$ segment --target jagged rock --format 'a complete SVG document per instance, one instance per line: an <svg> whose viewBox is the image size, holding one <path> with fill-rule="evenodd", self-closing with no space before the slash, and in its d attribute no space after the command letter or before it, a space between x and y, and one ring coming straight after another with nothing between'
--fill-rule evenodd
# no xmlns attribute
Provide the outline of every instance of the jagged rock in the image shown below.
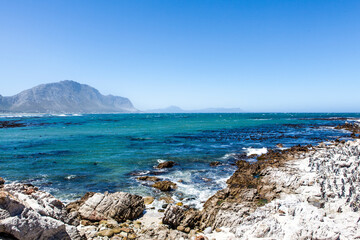
<svg viewBox="0 0 360 240"><path fill-rule="evenodd" d="M48 216L52 218L56 219L69 224L77 225L79 223L73 222L73 217L67 213L65 205L59 200L50 194L44 191L40 191L36 188L30 184L11 183L13 184L5 184L3 190L9 193L17 199L19 199L19 203L23 205L27 208L30 208L44 216Z"/></svg>
<svg viewBox="0 0 360 240"><path fill-rule="evenodd" d="M175 162L171 161L168 161L158 164L157 168L159 169L168 168L172 168L175 164Z"/></svg>
<svg viewBox="0 0 360 240"><path fill-rule="evenodd" d="M162 220L163 223L175 229L180 225L186 228L187 227L193 228L199 220L200 216L199 211L194 209L185 209L184 207L176 205L169 205L166 209L164 213L164 216Z"/></svg>
<svg viewBox="0 0 360 240"><path fill-rule="evenodd" d="M28 195L23 191L26 191L28 186L20 184L10 184L4 186L3 190L0 191L0 207L1 211L0 228L0 232L7 234L21 240L70 239L80 240L81 238L75 226L68 225L63 222L66 218L66 212L65 208L60 201L56 199L50 194L40 191Z"/></svg>
<svg viewBox="0 0 360 240"><path fill-rule="evenodd" d="M141 176L137 178L138 180L145 181L154 181L152 182L160 181L161 179L157 177L153 176Z"/></svg>
<svg viewBox="0 0 360 240"><path fill-rule="evenodd" d="M164 213L164 216L162 220L163 223L168 225L173 228L177 228L181 223L181 222L185 216L185 209L179 206L175 205L169 205L166 209Z"/></svg>
<svg viewBox="0 0 360 240"><path fill-rule="evenodd" d="M70 212L77 212L79 210L80 206L84 204L86 200L87 200L95 194L94 192L87 192L82 198L76 201L72 202L67 205L66 206L67 211Z"/></svg>
<svg viewBox="0 0 360 240"><path fill-rule="evenodd" d="M96 193L85 201L78 210L81 218L86 219L93 221L98 221L103 220L108 218L112 218L120 222L124 221L128 219L134 219L140 216L143 212L145 208L144 201L141 196L133 195L128 193L120 192L114 193L107 193L103 194L99 193Z"/></svg>
<svg viewBox="0 0 360 240"><path fill-rule="evenodd" d="M170 181L159 181L157 182L151 186L155 188L156 188L162 191L170 191L176 188L176 183L174 183Z"/></svg>

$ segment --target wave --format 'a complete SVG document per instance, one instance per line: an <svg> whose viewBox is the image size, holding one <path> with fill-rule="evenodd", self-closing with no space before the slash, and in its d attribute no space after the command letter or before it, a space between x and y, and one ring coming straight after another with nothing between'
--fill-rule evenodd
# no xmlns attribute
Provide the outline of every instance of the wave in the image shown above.
<svg viewBox="0 0 360 240"><path fill-rule="evenodd" d="M247 156L256 155L266 154L268 151L266 147L260 148L255 148L249 147L251 148L243 148L247 154Z"/></svg>

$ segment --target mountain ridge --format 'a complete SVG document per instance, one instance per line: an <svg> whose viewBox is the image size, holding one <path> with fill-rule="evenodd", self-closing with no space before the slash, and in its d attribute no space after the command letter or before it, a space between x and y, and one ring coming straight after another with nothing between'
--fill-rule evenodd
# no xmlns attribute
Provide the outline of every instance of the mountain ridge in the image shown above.
<svg viewBox="0 0 360 240"><path fill-rule="evenodd" d="M0 111L5 112L39 113L119 113L138 112L128 98L110 95L103 95L96 89L88 85L79 83L71 80L64 80L59 82L44 84L39 85L21 92L13 96L5 97L0 94Z"/></svg>
<svg viewBox="0 0 360 240"><path fill-rule="evenodd" d="M177 106L173 106L173 105L166 108L157 109L153 109L144 111L146 113L239 113L244 112L242 109L238 108L209 108L193 110L185 110Z"/></svg>

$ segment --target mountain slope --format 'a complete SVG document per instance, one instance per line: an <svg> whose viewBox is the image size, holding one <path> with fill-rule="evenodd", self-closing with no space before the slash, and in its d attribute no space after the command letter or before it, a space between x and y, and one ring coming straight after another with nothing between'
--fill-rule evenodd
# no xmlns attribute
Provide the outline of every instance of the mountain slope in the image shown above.
<svg viewBox="0 0 360 240"><path fill-rule="evenodd" d="M40 85L22 92L16 95L9 97L4 97L0 95L0 111L12 112L39 113L99 113L122 112L135 112L139 111L135 109L129 99L112 95L104 96L99 91L92 87L69 80L65 80L60 82Z"/></svg>

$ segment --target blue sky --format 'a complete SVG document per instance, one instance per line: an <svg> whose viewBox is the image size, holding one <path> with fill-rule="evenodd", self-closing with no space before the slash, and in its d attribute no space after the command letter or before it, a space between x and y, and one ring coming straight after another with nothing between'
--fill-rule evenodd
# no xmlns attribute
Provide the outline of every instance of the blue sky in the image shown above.
<svg viewBox="0 0 360 240"><path fill-rule="evenodd" d="M312 111L325 111L335 112L360 111L360 1L304 0L239 1L183 0L105 1L57 0L0 0L0 94L4 96L12 95L38 84L70 79L93 86L103 93L129 97L138 109L158 108L176 105L186 109L196 109L210 107L239 107L247 111Z"/></svg>

